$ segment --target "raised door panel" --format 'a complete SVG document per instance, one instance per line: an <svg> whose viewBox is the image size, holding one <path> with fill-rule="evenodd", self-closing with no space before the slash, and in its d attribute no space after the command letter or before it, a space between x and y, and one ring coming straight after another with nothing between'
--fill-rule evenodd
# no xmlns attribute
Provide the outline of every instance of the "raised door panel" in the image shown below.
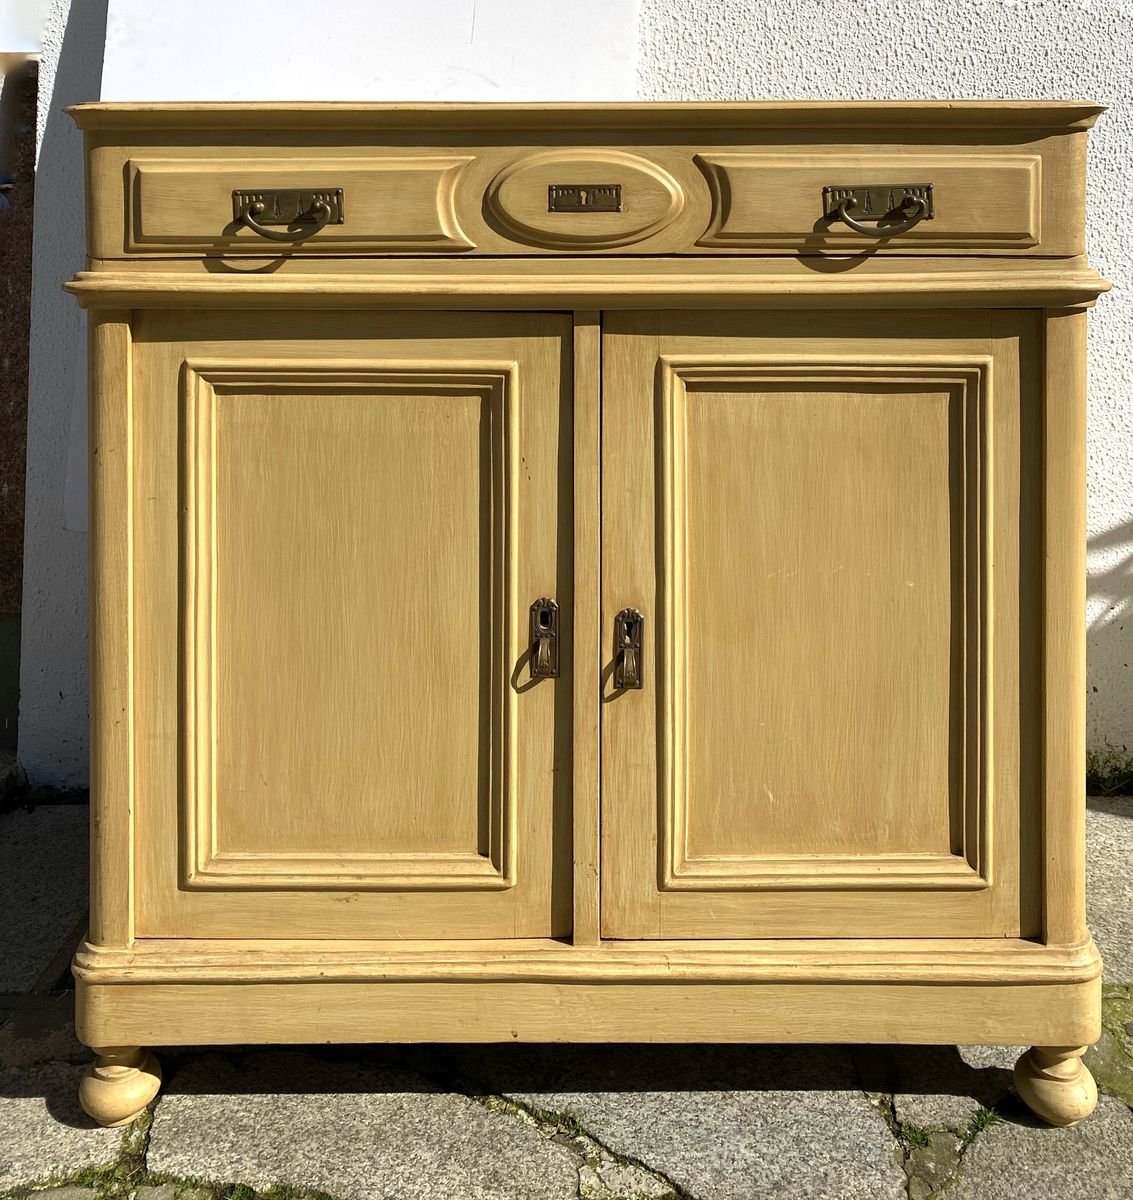
<svg viewBox="0 0 1133 1200"><path fill-rule="evenodd" d="M527 606L539 595L555 595L568 611L570 582L560 571L560 538L569 525L569 483L560 470L565 318L537 316L436 316L243 315L232 338L219 317L144 316L139 320L135 372L137 679L142 744L137 811L140 859L139 932L151 935L437 937L549 936L569 929L566 842L558 837L570 801L555 770L570 718L552 680L532 684L527 666Z"/></svg>
<svg viewBox="0 0 1133 1200"><path fill-rule="evenodd" d="M603 458L603 619L629 605L646 614L645 686L639 691L607 689L603 709L603 931L613 937L967 936L1035 933L1033 832L1022 818L1035 801L1033 776L1021 760L1020 726L1035 717L1035 698L1020 689L1020 603L1026 639L1037 636L1037 607L1020 597L1021 570L1035 548L1033 479L1020 469L1037 435L1019 405L1035 337L1029 319L1015 314L852 315L682 314L613 316L606 325Z"/></svg>

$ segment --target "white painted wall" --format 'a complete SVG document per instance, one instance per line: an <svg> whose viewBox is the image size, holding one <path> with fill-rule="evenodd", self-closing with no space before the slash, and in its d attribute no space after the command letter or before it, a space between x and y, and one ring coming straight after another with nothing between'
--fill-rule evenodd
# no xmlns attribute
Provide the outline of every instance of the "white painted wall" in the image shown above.
<svg viewBox="0 0 1133 1200"><path fill-rule="evenodd" d="M1133 310L1128 293L1133 243L1133 0L914 0L896 7L803 0L641 0L636 91L644 99L1011 97L1089 98L1113 105L1092 136L1090 244L1094 261L1116 285L1094 313L1090 340L1090 741L1133 745ZM103 97L119 99L614 99L634 93L634 0L326 0L277 0L271 8L212 0L169 6L146 0L110 0ZM64 489L72 387L78 360L78 313L58 287L81 263L79 140L57 113L57 103L100 95L103 0L82 0L62 39L69 0L53 0L53 20L41 70L45 93L58 81L44 130L38 186L28 480L28 521L20 755L34 781L79 782L86 773L85 640L85 554L82 535L64 530Z"/></svg>
<svg viewBox="0 0 1133 1200"><path fill-rule="evenodd" d="M332 0L234 4L229 0L193 0L190 6L171 5L169 19L159 19L154 0L110 0L102 99L112 100L516 100L633 99L637 0Z"/></svg>
<svg viewBox="0 0 1133 1200"><path fill-rule="evenodd" d="M68 529L64 511L68 453L76 453L72 431L74 396L83 383L79 309L61 287L85 262L82 139L60 107L99 95L106 0L74 0L52 0L40 63L39 138L33 254L32 335L30 356L19 754L35 783L82 787L88 779L86 614L87 610L87 558L83 511L74 512Z"/></svg>

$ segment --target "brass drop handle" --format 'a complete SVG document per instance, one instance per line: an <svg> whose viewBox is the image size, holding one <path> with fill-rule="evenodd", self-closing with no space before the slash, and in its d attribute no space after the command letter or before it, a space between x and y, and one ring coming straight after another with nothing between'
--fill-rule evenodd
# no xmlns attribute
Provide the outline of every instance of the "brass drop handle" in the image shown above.
<svg viewBox="0 0 1133 1200"><path fill-rule="evenodd" d="M644 616L635 608L625 608L616 615L614 630L614 686L616 690L642 689L643 685L642 658L642 641Z"/></svg>
<svg viewBox="0 0 1133 1200"><path fill-rule="evenodd" d="M310 227L301 230L280 232L267 228L259 223L255 218L264 214L267 205L257 201L248 204L241 208L238 219L259 236L272 240L283 242L293 242L311 237L325 226L332 216L331 206L319 200L306 212L295 218L295 222L302 222Z"/></svg>
<svg viewBox="0 0 1133 1200"><path fill-rule="evenodd" d="M934 216L934 190L932 184L890 185L874 185L842 186L831 185L823 188L823 212L826 219L832 221L842 220L850 229L864 236L882 239L905 233L923 220L932 220ZM881 223L892 217L904 217L900 222L885 224Z"/></svg>
<svg viewBox="0 0 1133 1200"><path fill-rule="evenodd" d="M869 227L856 220L850 215L850 211L857 203L851 198L841 203L836 210L836 215L854 231L867 236L878 238L886 238L906 232L924 218L927 208L924 201L916 197L906 197L901 203L899 211L909 214L907 219L899 224Z"/></svg>
<svg viewBox="0 0 1133 1200"><path fill-rule="evenodd" d="M530 611L531 640L530 669L532 678L559 678L559 607L553 598L541 598L532 604Z"/></svg>

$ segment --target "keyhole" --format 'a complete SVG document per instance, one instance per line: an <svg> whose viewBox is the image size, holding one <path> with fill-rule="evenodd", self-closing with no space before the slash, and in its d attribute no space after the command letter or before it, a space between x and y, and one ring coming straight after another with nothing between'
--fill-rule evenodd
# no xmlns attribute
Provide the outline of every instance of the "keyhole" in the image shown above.
<svg viewBox="0 0 1133 1200"><path fill-rule="evenodd" d="M549 629L551 625L551 613L545 609L540 611L539 616L539 626L544 629Z"/></svg>

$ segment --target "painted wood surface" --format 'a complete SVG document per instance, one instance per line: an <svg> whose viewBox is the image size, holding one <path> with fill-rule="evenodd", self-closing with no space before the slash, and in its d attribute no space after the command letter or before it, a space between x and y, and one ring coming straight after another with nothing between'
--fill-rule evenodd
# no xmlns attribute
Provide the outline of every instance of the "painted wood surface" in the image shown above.
<svg viewBox="0 0 1133 1200"><path fill-rule="evenodd" d="M1084 251L1084 131L1097 115L1097 107L1072 103L1023 106L970 103L906 107L872 104L809 106L703 104L678 106L533 106L295 105L285 133L271 127L281 114L257 105L78 105L69 110L86 131L92 196L89 243L94 258L261 254L265 237L233 209L234 190L270 197L275 189L343 190L341 218L318 228L297 221L287 251L295 256L455 253L471 255L685 255L707 257L759 253L867 252L872 255L1075 255ZM908 230L874 238L825 215L823 187L870 186L878 198L906 185L932 185L933 212ZM616 195L616 204L558 210L548 201L554 188Z"/></svg>
<svg viewBox="0 0 1133 1200"><path fill-rule="evenodd" d="M1039 527L1034 475L1021 473L1022 457L1037 454L1038 376L1039 320L1026 314L824 314L820 333L811 317L643 313L612 316L607 323L603 453L604 623L626 604L641 609L653 631L645 690L605 695L603 738L604 932L614 937L855 936L1027 936L1039 933L1040 914L1018 876L1037 873L1036 796L1020 788L1020 731L1038 700L1019 686L1019 645L1037 634L1038 610L1005 598L1035 593Z"/></svg>
<svg viewBox="0 0 1133 1200"><path fill-rule="evenodd" d="M1091 1099L1078 1051L1098 1035L1099 959L1084 924L1083 767L1084 310L1107 286L1082 255L1085 133L1101 109L1082 102L732 105L82 105L72 111L87 133L91 261L68 287L91 310L93 885L91 938L76 957L79 1032L101 1055L83 1087L97 1120L120 1119L157 1085L146 1043L335 1040L1032 1041L1019 1083L1048 1121L1078 1120ZM937 183L935 219L874 243L814 219L818 184L884 183ZM232 223L232 189L344 186L347 220L281 248ZM644 689L614 693L613 617L627 605L645 613ZM532 681L527 606L542 595L560 603L561 678ZM622 182L620 209L548 213L549 188Z"/></svg>
<svg viewBox="0 0 1133 1200"><path fill-rule="evenodd" d="M139 823L139 932L151 936L341 935L345 928L374 937L551 935L570 929L569 845L555 811L569 817L569 772L553 770L557 755L568 759L569 701L556 702L560 681L530 679L528 606L544 594L570 606L569 537L569 321L535 316L331 318L294 314L246 319L238 330L212 316L141 319L137 325L135 384L148 399L136 425L139 575L135 588L139 685L137 787L152 799Z"/></svg>

